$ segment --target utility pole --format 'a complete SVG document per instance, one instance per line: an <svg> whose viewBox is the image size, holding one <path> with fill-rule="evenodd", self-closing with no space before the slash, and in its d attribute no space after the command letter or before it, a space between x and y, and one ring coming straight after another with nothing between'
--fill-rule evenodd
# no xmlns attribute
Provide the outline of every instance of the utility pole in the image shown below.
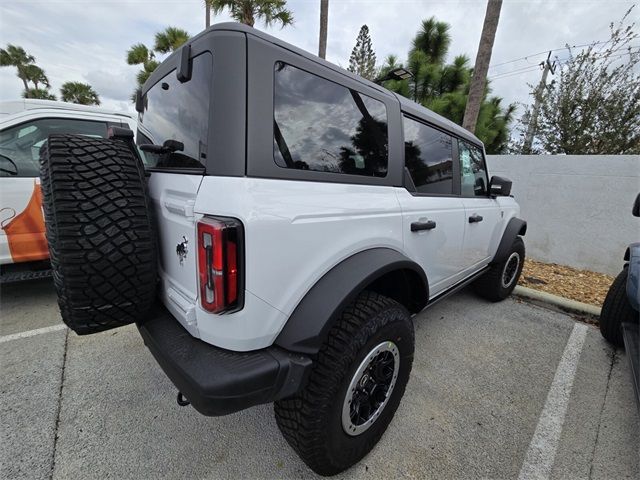
<svg viewBox="0 0 640 480"><path fill-rule="evenodd" d="M543 92L546 87L546 81L549 71L553 74L555 73L555 60L552 64L550 60L552 51L550 51L546 60L539 65L544 67L543 68L542 78L536 90L534 104L530 120L527 129L522 149L522 154L531 154L533 140L537 127L537 123L542 96Z"/></svg>

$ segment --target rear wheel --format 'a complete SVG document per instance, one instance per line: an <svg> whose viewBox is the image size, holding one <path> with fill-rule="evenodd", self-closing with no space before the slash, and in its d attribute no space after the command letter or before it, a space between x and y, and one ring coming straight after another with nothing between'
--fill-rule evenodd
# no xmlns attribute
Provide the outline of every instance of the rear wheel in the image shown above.
<svg viewBox="0 0 640 480"><path fill-rule="evenodd" d="M477 293L488 300L495 302L503 300L509 296L517 284L524 264L525 256L525 247L522 238L518 236L514 241L506 259L499 263L492 265L488 272L478 279L474 284Z"/></svg>
<svg viewBox="0 0 640 480"><path fill-rule="evenodd" d="M603 337L612 344L619 347L624 347L622 328L622 323L636 321L638 313L633 310L627 298L626 287L628 272L626 267L616 278L610 288L603 304L599 321L600 330Z"/></svg>
<svg viewBox="0 0 640 480"><path fill-rule="evenodd" d="M364 292L347 308L333 327L315 362L309 379L304 389L294 396L274 403L277 423L285 438L307 465L317 473L324 475L334 475L348 468L363 458L377 443L391 421L403 395L411 371L414 347L413 325L406 309L393 300L372 292Z"/></svg>
<svg viewBox="0 0 640 480"><path fill-rule="evenodd" d="M51 135L41 150L41 177L46 230L55 285L63 321L78 334L90 334L141 320L150 309L154 299L156 274L156 251L143 167L126 144L122 141L73 135Z"/></svg>

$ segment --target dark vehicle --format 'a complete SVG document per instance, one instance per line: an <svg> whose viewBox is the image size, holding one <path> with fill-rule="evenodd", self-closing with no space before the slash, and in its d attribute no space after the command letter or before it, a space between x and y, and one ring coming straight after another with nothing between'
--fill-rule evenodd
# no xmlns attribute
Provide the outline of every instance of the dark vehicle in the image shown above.
<svg viewBox="0 0 640 480"><path fill-rule="evenodd" d="M639 325L640 313L640 242L629 245L624 256L625 265L623 269L613 282L605 299L600 318L600 329L604 338L618 347L624 347L631 364L634 385L639 408L640 410L640 351L639 344L640 330ZM640 217L640 193L634 203L632 214L636 217Z"/></svg>

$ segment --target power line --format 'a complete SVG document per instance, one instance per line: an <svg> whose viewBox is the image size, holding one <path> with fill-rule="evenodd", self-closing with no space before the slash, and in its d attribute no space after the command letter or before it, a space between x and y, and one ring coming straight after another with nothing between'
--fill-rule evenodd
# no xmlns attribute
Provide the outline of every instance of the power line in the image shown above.
<svg viewBox="0 0 640 480"><path fill-rule="evenodd" d="M531 72L539 69L543 62L534 66L530 66L520 67L517 69L496 74L493 76L487 77L491 80L496 80ZM630 54L639 53L640 45L635 46L626 46L615 49L607 53L611 53L619 51L625 51L617 55L610 56L609 58L614 59L623 57ZM559 65L563 65L567 63L572 59L569 57L561 60L557 59ZM600 53L593 56L596 59L606 57L606 53Z"/></svg>
<svg viewBox="0 0 640 480"><path fill-rule="evenodd" d="M550 52L561 50L568 48L577 48L605 43L610 40L603 40L594 42L576 45L567 45L553 49L548 49L538 52L529 54L523 57L521 57L494 65L490 65L489 69L523 60L527 60L531 57L544 54Z"/></svg>

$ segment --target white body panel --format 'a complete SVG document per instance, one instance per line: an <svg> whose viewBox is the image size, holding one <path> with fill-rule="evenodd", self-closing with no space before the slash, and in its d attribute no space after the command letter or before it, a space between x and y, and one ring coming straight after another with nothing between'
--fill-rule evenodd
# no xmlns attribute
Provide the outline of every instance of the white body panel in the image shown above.
<svg viewBox="0 0 640 480"><path fill-rule="evenodd" d="M169 310L192 335L219 347L241 351L259 349L271 345L300 301L319 279L338 263L358 252L377 247L390 248L402 253L422 266L429 279L430 295L435 295L486 265L496 249L508 219L519 212L512 198L469 200L476 203L465 209L466 199L451 197L427 197L413 196L403 188L239 177L218 177L152 172L149 184L159 223L160 269L163 301ZM243 223L245 243L245 307L236 313L215 315L204 311L199 304L197 266L196 223L204 215L238 218ZM410 223L430 218L437 222L437 229L411 233ZM471 210L486 217L478 229L469 228L467 218ZM186 238L189 252L181 263L175 247Z"/></svg>
<svg viewBox="0 0 640 480"><path fill-rule="evenodd" d="M150 189L160 220L161 273L165 303L172 313L193 335L220 347L237 350L250 350L266 347L272 343L299 302L314 284L330 269L353 254L370 248L387 247L403 252L403 219L397 198L389 187L228 177L204 177L153 172L150 181ZM203 215L232 216L242 221L245 232L245 304L242 310L233 314L211 315L198 306L196 245L192 247L181 265L174 248L184 235L189 239L195 238L196 222ZM187 200L198 191L191 219L180 213L179 198ZM173 204L173 211L169 211L167 203Z"/></svg>
<svg viewBox="0 0 640 480"><path fill-rule="evenodd" d="M462 278L460 276L465 267L462 261L462 244L465 227L465 209L461 198L457 197L412 195L405 188L396 188L396 194L403 212L403 219L404 253L410 258L422 266L428 278L430 295L435 295ZM429 220L436 221L436 228L429 230L411 232L411 222L425 222Z"/></svg>
<svg viewBox="0 0 640 480"><path fill-rule="evenodd" d="M108 123L120 123L127 124L131 130L136 131L136 121L129 115L99 108L52 101L36 100L21 100L10 102L0 102L0 133L12 127L28 123L35 120L51 118L94 121ZM39 184L39 178L35 176L26 177L0 176L0 226L5 227L26 208L34 192L34 183ZM0 228L0 265L11 264L15 261L11 254L7 234L4 228ZM44 221L40 215L36 223L43 229ZM37 159L32 162L37 165Z"/></svg>

